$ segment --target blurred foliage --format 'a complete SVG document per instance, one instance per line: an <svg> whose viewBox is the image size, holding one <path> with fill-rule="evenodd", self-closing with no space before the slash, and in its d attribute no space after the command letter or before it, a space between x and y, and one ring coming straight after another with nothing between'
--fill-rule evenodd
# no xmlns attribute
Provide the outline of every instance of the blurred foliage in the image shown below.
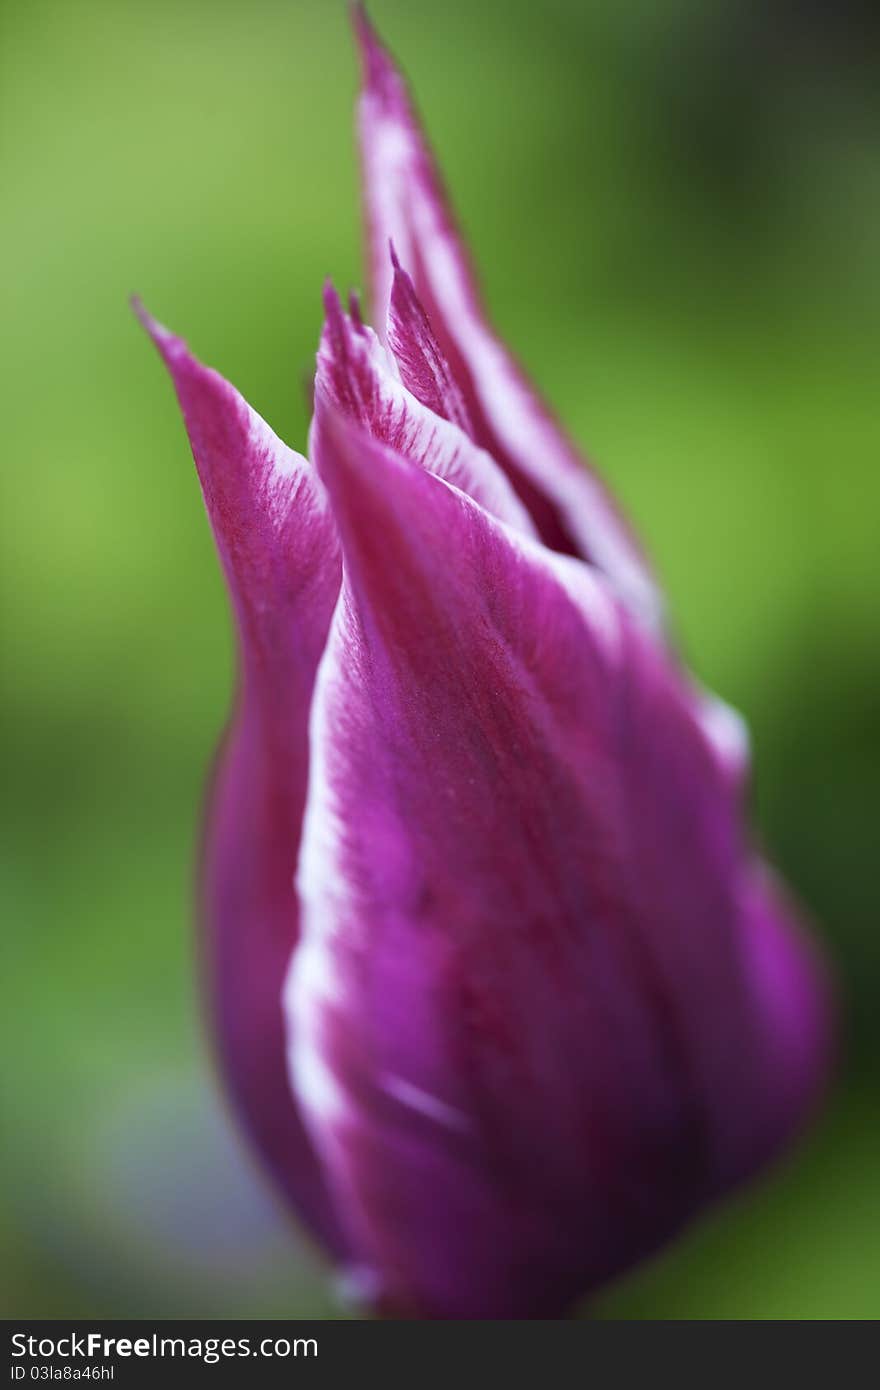
<svg viewBox="0 0 880 1390"><path fill-rule="evenodd" d="M131 290L230 377L287 440L303 444L307 417L302 383L315 350L322 278L358 285L361 275L351 108L356 69L343 6L320 0L72 0L0 5L4 437L0 553L3 636L3 1199L0 1232L4 1316L292 1315L335 1311L319 1267L277 1217L218 1105L198 1022L190 941L191 865L203 776L230 697L231 655L226 604L170 384L125 306ZM374 15L414 79L500 327L632 510L664 574L682 643L699 674L745 712L755 734L757 814L765 842L817 919L838 969L847 1028L838 1092L818 1130L788 1164L598 1302L601 1316L868 1317L880 1311L880 1232L876 1172L880 952L876 801L880 767L877 535L880 445L876 382L880 307L880 25L869 0L544 0L448 0L443 7L375 0Z"/></svg>

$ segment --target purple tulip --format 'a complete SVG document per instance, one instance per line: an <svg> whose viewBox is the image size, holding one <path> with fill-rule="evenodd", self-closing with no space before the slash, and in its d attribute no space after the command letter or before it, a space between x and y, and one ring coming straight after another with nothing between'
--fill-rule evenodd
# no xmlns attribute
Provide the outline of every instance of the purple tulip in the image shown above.
<svg viewBox="0 0 880 1390"><path fill-rule="evenodd" d="M359 113L376 332L327 289L308 461L283 445L231 387L141 311L174 379L234 606L240 651L240 690L211 790L203 873L204 965L222 1065L234 1101L265 1161L301 1218L343 1267L358 1270L375 1306L400 1317L522 1317L563 1314L574 1300L659 1246L700 1209L772 1157L804 1122L827 1076L831 1029L825 976L780 887L755 853L743 823L746 742L737 716L696 688L665 643L660 593L643 553L601 483L584 465L490 328L401 77L359 11L365 78Z"/></svg>

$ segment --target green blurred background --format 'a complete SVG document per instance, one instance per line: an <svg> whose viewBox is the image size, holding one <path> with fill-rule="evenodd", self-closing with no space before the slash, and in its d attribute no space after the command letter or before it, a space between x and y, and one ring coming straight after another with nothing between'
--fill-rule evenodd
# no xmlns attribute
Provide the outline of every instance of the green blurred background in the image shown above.
<svg viewBox="0 0 880 1390"><path fill-rule="evenodd" d="M193 852L204 774L230 699L231 651L226 605L185 437L167 378L125 304L132 290L236 383L283 437L302 447L307 420L303 383L315 351L322 279L362 282L352 125L356 67L343 5L321 0L34 0L0 6L0 245L3 283L2 712L4 744L1 1311L4 1316L136 1317L337 1315L321 1265L277 1211L223 1113L197 1014L190 920ZM633 512L665 578L683 644L699 674L746 713L755 736L757 816L770 849L816 917L840 973L847 1030L839 1085L822 1121L792 1159L593 1306L604 1317L870 1317L880 1313L878 823L880 756L877 523L880 488L877 376L880 317L880 28L875 4L816 0L479 0L374 0L373 15L413 77L500 327Z"/></svg>

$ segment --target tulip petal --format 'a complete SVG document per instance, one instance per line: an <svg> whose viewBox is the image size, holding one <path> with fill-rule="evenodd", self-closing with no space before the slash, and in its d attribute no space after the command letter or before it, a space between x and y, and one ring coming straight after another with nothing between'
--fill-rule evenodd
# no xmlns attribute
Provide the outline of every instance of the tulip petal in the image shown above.
<svg viewBox="0 0 880 1390"><path fill-rule="evenodd" d="M381 334L391 306L390 341L398 328L393 296L394 269L387 254L392 240L462 393L476 442L489 451L510 477L548 546L586 558L605 574L619 596L649 629L662 630L664 605L643 553L604 485L587 467L487 322L470 264L447 204L432 157L417 120L404 81L370 25L361 6L355 9L355 23L363 60L364 84L359 105L359 128L374 319Z"/></svg>
<svg viewBox="0 0 880 1390"><path fill-rule="evenodd" d="M334 416L324 423L316 462L332 496L344 551L344 584L314 695L310 791L299 874L304 933L286 987L291 1078L348 1220L361 1265L372 1269L390 1309L435 1317L510 1317L560 1313L572 1299L661 1243L741 1165L753 1099L766 1119L764 1059L780 991L755 989L750 948L743 940L742 883L748 861L732 789L675 670L588 568L517 535L456 490ZM784 1028L796 1032L803 1000Z"/></svg>
<svg viewBox="0 0 880 1390"><path fill-rule="evenodd" d="M730 1144L731 1165L721 1184L749 1176L780 1151L813 1115L827 1089L836 1059L835 1028L836 1001L826 966L783 884L766 864L757 860L744 878L742 894L743 947L750 985L759 1004L758 1013L763 1027L762 1052L765 1079L762 1118L757 1106L739 1147Z"/></svg>
<svg viewBox="0 0 880 1390"><path fill-rule="evenodd" d="M181 405L208 512L236 614L240 659L240 690L215 770L205 830L202 872L203 947L209 1001L222 1067L236 1110L278 1184L311 1229L332 1251L343 1255L347 1246L287 1082L281 1001L282 979L298 934L298 907L293 886L308 772L307 724L313 684L340 584L339 546L323 487L306 460L286 447L226 380L197 362L184 344L135 305L169 370Z"/></svg>
<svg viewBox="0 0 880 1390"><path fill-rule="evenodd" d="M489 511L529 535L536 535L531 519L502 471L485 451L478 448L456 424L436 414L406 389L394 372L391 360L372 330L344 314L336 291L328 284L324 297L326 319L318 354L315 388L316 418L309 450L314 454L317 448L315 433L320 428L323 405L336 408L362 424L372 436L465 491Z"/></svg>
<svg viewBox="0 0 880 1390"><path fill-rule="evenodd" d="M701 727L734 791L741 794L747 784L750 768L751 756L750 737L748 727L741 715L732 707L711 692L697 687L694 692L694 713Z"/></svg>
<svg viewBox="0 0 880 1390"><path fill-rule="evenodd" d="M388 314L387 333L389 347L397 364L403 383L419 401L438 415L458 425L466 434L473 435L473 428L464 399L417 295L410 276L401 266L392 245L390 250L393 272Z"/></svg>

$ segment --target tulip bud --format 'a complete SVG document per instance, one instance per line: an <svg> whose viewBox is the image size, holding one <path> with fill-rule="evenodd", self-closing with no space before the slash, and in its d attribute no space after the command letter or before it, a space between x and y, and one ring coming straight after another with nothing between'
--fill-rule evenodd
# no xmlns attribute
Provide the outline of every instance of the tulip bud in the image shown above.
<svg viewBox="0 0 880 1390"><path fill-rule="evenodd" d="M203 942L211 1014L227 1088L267 1167L313 1234L386 1313L435 1318L553 1316L662 1244L702 1208L772 1158L805 1121L827 1075L831 1032L826 976L781 887L755 853L743 817L749 746L739 717L695 686L665 642L658 582L603 484L582 462L486 322L467 259L402 80L360 10L356 16L366 73L360 115L375 329L327 287L308 460L286 448L226 381L197 363L181 341L141 314L174 379L236 615L240 689L212 784L203 862Z"/></svg>

